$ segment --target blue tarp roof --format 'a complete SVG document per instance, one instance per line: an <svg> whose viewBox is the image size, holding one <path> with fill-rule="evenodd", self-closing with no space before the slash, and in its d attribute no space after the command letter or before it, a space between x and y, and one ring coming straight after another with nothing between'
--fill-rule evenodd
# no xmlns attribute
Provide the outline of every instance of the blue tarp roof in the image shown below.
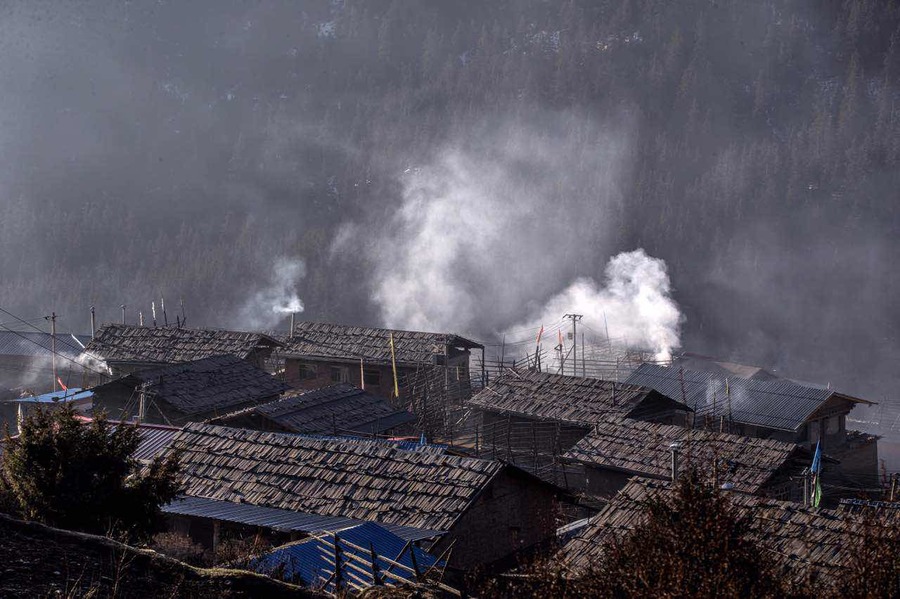
<svg viewBox="0 0 900 599"><path fill-rule="evenodd" d="M27 397L19 398L13 401L24 403L52 403L69 402L92 398L94 394L92 391L79 388L69 388L71 389L53 392L31 397Z"/></svg>
<svg viewBox="0 0 900 599"><path fill-rule="evenodd" d="M377 570L384 583L397 585L400 581L396 577L415 583L415 568L422 574L434 566L442 568L444 564L430 554L401 538L381 525L369 522L344 530L319 535L277 548L270 552L252 560L248 565L252 570L291 582L334 592L335 552L335 538L337 538L338 556L342 565L341 577L345 584L358 587L366 587L374 585L372 559L374 550ZM391 564L387 559L407 567L409 571ZM411 552L415 552L415 567L413 563Z"/></svg>

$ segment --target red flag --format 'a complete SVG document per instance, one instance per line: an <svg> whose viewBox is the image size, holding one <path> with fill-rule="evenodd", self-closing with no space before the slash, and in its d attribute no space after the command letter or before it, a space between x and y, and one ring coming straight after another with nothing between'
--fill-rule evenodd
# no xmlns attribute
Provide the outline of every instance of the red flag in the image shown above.
<svg viewBox="0 0 900 599"><path fill-rule="evenodd" d="M539 346L541 341L542 335L544 331L544 326L542 325L537 336L536 345Z"/></svg>
<svg viewBox="0 0 900 599"><path fill-rule="evenodd" d="M61 388L65 391L69 390L68 389L66 385L61 381L60 377L57 377L57 381Z"/></svg>

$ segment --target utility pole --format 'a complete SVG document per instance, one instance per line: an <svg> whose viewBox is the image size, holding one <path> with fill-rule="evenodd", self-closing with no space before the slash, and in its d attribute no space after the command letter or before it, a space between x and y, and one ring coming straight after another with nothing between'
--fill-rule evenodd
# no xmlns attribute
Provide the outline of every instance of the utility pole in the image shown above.
<svg viewBox="0 0 900 599"><path fill-rule="evenodd" d="M95 312L95 307L91 306L90 310L91 332L91 339L93 340L95 336L96 323Z"/></svg>
<svg viewBox="0 0 900 599"><path fill-rule="evenodd" d="M577 314L565 314L563 318L569 318L572 322L573 332L572 330L573 348L573 376L577 376L577 322L583 318L583 315Z"/></svg>
<svg viewBox="0 0 900 599"><path fill-rule="evenodd" d="M125 325L126 323L126 305L122 303L121 307L122 313L122 324Z"/></svg>
<svg viewBox="0 0 900 599"><path fill-rule="evenodd" d="M52 356L53 386L53 390L54 392L58 390L56 356L57 352L56 343L56 315L53 311L50 318L51 322L51 334Z"/></svg>

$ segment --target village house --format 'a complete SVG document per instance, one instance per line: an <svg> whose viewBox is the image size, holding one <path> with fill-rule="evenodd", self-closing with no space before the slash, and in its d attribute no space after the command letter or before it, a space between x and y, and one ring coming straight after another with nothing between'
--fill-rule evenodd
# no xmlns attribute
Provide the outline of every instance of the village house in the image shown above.
<svg viewBox="0 0 900 599"><path fill-rule="evenodd" d="M846 417L856 405L871 405L871 402L841 393L829 388L800 384L786 379L758 380L718 376L708 372L661 366L645 363L634 371L625 383L649 387L682 403L694 410L696 420L738 434L765 439L772 439L799 444L813 451L819 442L823 451L840 462L837 470L847 476L873 479L877 478L877 440L876 436L846 430Z"/></svg>
<svg viewBox="0 0 900 599"><path fill-rule="evenodd" d="M112 419L125 421L136 418L143 422L174 425L181 425L190 421L201 421L242 408L271 401L290 387L250 362L233 355L211 357L157 368L136 371L94 388L94 412L105 411Z"/></svg>
<svg viewBox="0 0 900 599"><path fill-rule="evenodd" d="M206 329L192 329L176 327L152 327L116 324L110 324L101 328L87 346L84 353L86 360L93 360L105 363L116 377L155 367L194 361L214 356L231 355L247 361L261 369L266 369L266 363L274 349L281 346L280 342L266 334Z"/></svg>
<svg viewBox="0 0 900 599"><path fill-rule="evenodd" d="M864 531L861 515L823 508L813 508L796 503L737 493L728 493L727 497L740 513L750 518L749 538L768 551L779 566L798 579L813 575L826 584L840 576L852 564L851 555L856 549L856 540ZM581 576L600 562L607 543L614 538L620 538L641 523L645 516L647 498L667 494L672 486L667 482L635 477L620 491L600 513L590 519L587 524L577 535L564 545L557 558L571 576ZM875 514L874 523L897 525L898 510L887 510Z"/></svg>
<svg viewBox="0 0 900 599"><path fill-rule="evenodd" d="M467 404L480 419L479 442L482 447L511 451L564 453L585 436L596 423L615 415L667 423L683 423L690 409L668 397L649 389L592 378L586 378L531 371L508 369L472 398Z"/></svg>
<svg viewBox="0 0 900 599"><path fill-rule="evenodd" d="M400 395L404 398L406 388L411 379L424 373L438 372L445 387L451 387L466 395L470 394L470 355L472 349L484 349L482 345L454 334L417 332L310 322L302 322L296 325L291 336L284 339L285 347L281 352L285 359L285 380L295 388L314 389L335 383L351 383L371 393L389 398L393 396L394 386L393 362L396 363ZM391 337L394 349L392 359Z"/></svg>
<svg viewBox="0 0 900 599"><path fill-rule="evenodd" d="M393 408L385 398L373 394L347 383L340 383L311 391L295 392L270 402L256 405L212 419L209 423L233 427L267 431L320 435L413 435L415 416L407 411Z"/></svg>
<svg viewBox="0 0 900 599"><path fill-rule="evenodd" d="M176 437L170 449L181 451L185 495L164 508L175 528L209 544L223 535L231 524L298 538L312 533L337 530L364 521L374 521L408 541L416 541L435 556L453 546L449 560L453 567L465 569L488 564L551 538L556 528L555 513L560 491L515 467L494 461L445 455L431 451L408 451L377 442L325 439L190 423Z"/></svg>
<svg viewBox="0 0 900 599"><path fill-rule="evenodd" d="M580 441L564 455L563 459L580 465L583 469L584 492L603 498L613 497L635 475L663 480L673 480L681 468L694 468L703 479L738 492L795 501L803 499L803 470L811 464L812 453L792 443L746 437L732 434L622 418L601 421Z"/></svg>

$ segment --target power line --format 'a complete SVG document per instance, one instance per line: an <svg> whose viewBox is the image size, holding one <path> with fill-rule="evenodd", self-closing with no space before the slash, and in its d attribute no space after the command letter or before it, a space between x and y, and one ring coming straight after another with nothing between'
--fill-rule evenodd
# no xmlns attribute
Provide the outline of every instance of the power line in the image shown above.
<svg viewBox="0 0 900 599"><path fill-rule="evenodd" d="M102 376L108 376L107 372L96 370L70 357L48 348L40 343L22 334L21 332L10 329L6 327L1 327L5 330L16 335L21 338L42 348L86 370ZM0 307L0 311L34 328L39 332L47 334L38 328L8 311ZM82 349L78 348L80 353ZM74 348L70 343L69 345Z"/></svg>

